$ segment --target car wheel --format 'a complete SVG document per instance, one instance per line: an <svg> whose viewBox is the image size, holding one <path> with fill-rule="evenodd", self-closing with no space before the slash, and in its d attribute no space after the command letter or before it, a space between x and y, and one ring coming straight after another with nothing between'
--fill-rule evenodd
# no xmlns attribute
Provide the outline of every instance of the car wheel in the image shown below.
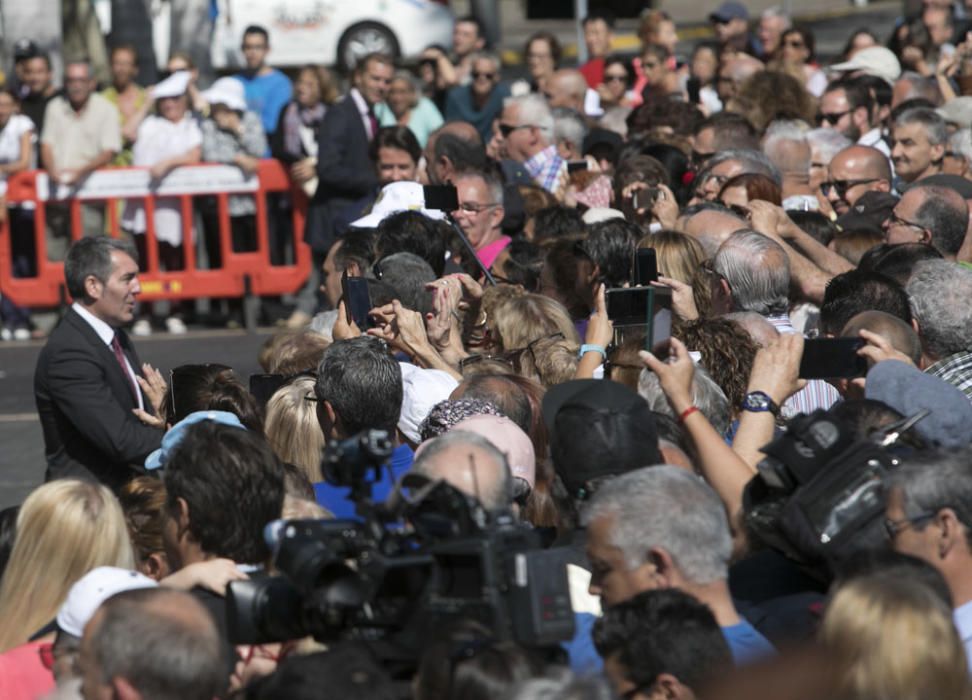
<svg viewBox="0 0 972 700"><path fill-rule="evenodd" d="M368 54L377 52L387 54L396 59L400 53L399 45L395 36L386 26L373 22L362 22L351 27L343 34L338 44L337 61L339 66L346 71L351 71L359 59Z"/></svg>

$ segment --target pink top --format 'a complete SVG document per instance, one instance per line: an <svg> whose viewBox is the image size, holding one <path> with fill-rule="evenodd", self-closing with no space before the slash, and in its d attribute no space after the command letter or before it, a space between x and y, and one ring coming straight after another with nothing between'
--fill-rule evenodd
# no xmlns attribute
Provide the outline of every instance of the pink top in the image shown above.
<svg viewBox="0 0 972 700"><path fill-rule="evenodd" d="M55 689L55 682L51 671L44 666L41 660L39 651L40 647L51 644L50 642L36 641L17 646L0 655L0 698L7 700L33 700Z"/></svg>
<svg viewBox="0 0 972 700"><path fill-rule="evenodd" d="M502 236L492 243L477 251L477 256L486 268L490 268L496 258L510 243L511 239L506 236Z"/></svg>

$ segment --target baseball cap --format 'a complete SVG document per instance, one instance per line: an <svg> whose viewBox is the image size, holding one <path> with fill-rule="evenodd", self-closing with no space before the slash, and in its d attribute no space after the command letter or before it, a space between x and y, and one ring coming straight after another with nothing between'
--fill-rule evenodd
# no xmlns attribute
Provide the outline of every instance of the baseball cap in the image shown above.
<svg viewBox="0 0 972 700"><path fill-rule="evenodd" d="M136 571L116 567L102 566L91 570L76 582L70 589L54 620L32 636L36 639L53 631L59 630L78 638L82 638L84 628L102 603L115 594L130 590L158 587L158 582Z"/></svg>
<svg viewBox="0 0 972 700"><path fill-rule="evenodd" d="M210 104L221 104L232 110L242 112L246 110L245 90L241 81L231 77L224 77L215 81L210 88L202 92L202 97Z"/></svg>
<svg viewBox="0 0 972 700"><path fill-rule="evenodd" d="M895 196L884 192L871 191L864 194L843 214L837 218L836 223L841 230L849 230L863 228L871 228L882 229L883 224L890 216L899 199Z"/></svg>
<svg viewBox="0 0 972 700"><path fill-rule="evenodd" d="M625 218L623 212L614 208L600 207L593 207L585 211L582 217L582 221L586 224L592 224L619 218L621 219Z"/></svg>
<svg viewBox="0 0 972 700"><path fill-rule="evenodd" d="M435 405L447 399L458 383L452 376L441 370L419 368L413 364L401 362L403 386L403 399L398 428L409 440L415 443L421 442L420 427Z"/></svg>
<svg viewBox="0 0 972 700"><path fill-rule="evenodd" d="M935 446L947 449L968 446L968 437L972 432L972 405L963 392L941 379L926 373L907 363L897 360L885 360L874 365L867 373L865 387L865 398L881 401L905 416L911 416L922 410L929 410L930 414L916 424L915 430Z"/></svg>
<svg viewBox="0 0 972 700"><path fill-rule="evenodd" d="M41 53L37 44L33 41L29 39L23 38L15 42L13 50L13 56L15 61L23 60L36 57Z"/></svg>
<svg viewBox="0 0 972 700"><path fill-rule="evenodd" d="M663 462L658 446L658 436L654 419L647 403L641 396L626 386L609 380L579 379L556 385L548 390L542 404L543 415L551 440L551 451L555 470L572 497L583 497L589 482L600 477L622 474L635 469Z"/></svg>
<svg viewBox="0 0 972 700"><path fill-rule="evenodd" d="M713 22L727 22L733 19L738 19L749 20L749 13L747 8L742 3L729 1L723 3L715 10L709 14L709 20Z"/></svg>
<svg viewBox="0 0 972 700"><path fill-rule="evenodd" d="M944 118L946 122L955 124L962 128L968 128L972 127L972 96L959 96L950 100L936 110L937 113Z"/></svg>
<svg viewBox="0 0 972 700"><path fill-rule="evenodd" d="M535 453L532 442L527 434L508 417L483 414L468 418L455 425L452 429L472 432L480 435L490 441L497 449L505 454L513 476L521 478L533 488L535 481L535 470L536 464Z"/></svg>
<svg viewBox="0 0 972 700"><path fill-rule="evenodd" d="M842 72L853 72L858 71L881 78L892 84L901 76L901 67L898 58L887 48L878 46L863 49L854 54L850 60L829 66L831 71Z"/></svg>
<svg viewBox="0 0 972 700"><path fill-rule="evenodd" d="M376 228L384 219L393 214L405 211L416 211L431 219L440 220L445 218L444 214L440 211L425 208L424 186L416 182L399 181L385 185L380 192L372 208L371 213L352 222L350 226L354 228Z"/></svg>
<svg viewBox="0 0 972 700"><path fill-rule="evenodd" d="M191 77L190 71L177 71L154 86L151 92L153 98L158 99L181 96L186 93Z"/></svg>
<svg viewBox="0 0 972 700"><path fill-rule="evenodd" d="M172 426L162 439L160 447L148 455L144 465L146 469L151 470L163 468L170 454L181 442L190 426L196 423L207 420L224 425L246 429L235 414L224 411L208 410L190 413L181 421Z"/></svg>

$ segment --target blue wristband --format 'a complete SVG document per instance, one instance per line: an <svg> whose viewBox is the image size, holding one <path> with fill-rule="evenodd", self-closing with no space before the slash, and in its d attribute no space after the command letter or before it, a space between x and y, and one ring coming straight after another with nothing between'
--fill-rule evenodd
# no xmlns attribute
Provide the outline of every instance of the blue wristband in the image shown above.
<svg viewBox="0 0 972 700"><path fill-rule="evenodd" d="M597 344L583 344L579 350L578 359L582 358L587 352L598 352L602 356L602 360L606 362L607 356L605 347Z"/></svg>

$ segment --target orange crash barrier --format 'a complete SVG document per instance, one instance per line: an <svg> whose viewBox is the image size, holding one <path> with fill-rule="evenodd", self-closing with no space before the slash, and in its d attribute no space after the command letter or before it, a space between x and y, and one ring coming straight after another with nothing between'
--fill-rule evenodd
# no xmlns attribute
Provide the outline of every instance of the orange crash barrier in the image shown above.
<svg viewBox="0 0 972 700"><path fill-rule="evenodd" d="M176 168L160 181L152 181L146 168L112 168L96 171L75 187L54 186L43 171L23 172L8 179L7 203L34 205L34 238L36 254L36 276L14 278L9 219L0 225L0 292L22 307L53 307L68 300L62 262L49 260L46 236L47 210L51 204L67 205L71 240L82 237L82 207L94 203L104 203L106 230L112 237L122 237L120 211L125 201L135 200L145 208L146 260L141 261L145 271L139 274L142 301L275 295L294 293L302 287L310 272L311 252L302 239L308 199L302 190L292 184L283 166L276 160L261 160L256 173L249 176L233 165L205 164ZM184 270L160 270L154 218L156 199L164 196L168 201L178 200L181 212ZM291 193L294 263L272 266L270 251L268 193ZM215 269L201 269L197 263L198 216L194 216L194 199L215 196L221 266ZM252 196L255 203L256 250L249 253L233 251L229 207L230 195Z"/></svg>

